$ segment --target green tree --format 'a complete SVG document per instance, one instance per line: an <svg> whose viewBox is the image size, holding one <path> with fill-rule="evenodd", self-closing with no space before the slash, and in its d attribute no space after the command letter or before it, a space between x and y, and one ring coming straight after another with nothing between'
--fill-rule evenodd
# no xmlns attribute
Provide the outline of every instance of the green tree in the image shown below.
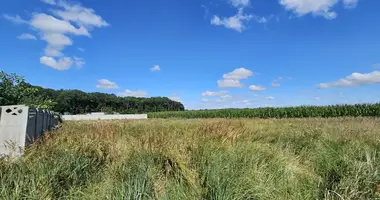
<svg viewBox="0 0 380 200"><path fill-rule="evenodd" d="M177 111L184 110L184 107L182 103L173 101L166 97L137 98L135 97L119 97L114 94L98 93L100 92L88 93L78 90L54 90L31 85L25 82L23 77L12 74L7 74L1 71L0 78L0 105L6 105L25 104L32 107L48 109L61 113L68 112L74 114L80 114L99 111L125 113L131 114L140 113L166 111Z"/></svg>
<svg viewBox="0 0 380 200"><path fill-rule="evenodd" d="M24 78L13 73L12 74L8 74L3 71L0 71L0 105L10 105L21 104L24 97L33 95L36 91L34 88L29 87L29 85L25 82Z"/></svg>
<svg viewBox="0 0 380 200"><path fill-rule="evenodd" d="M12 74L8 74L3 71L0 71L0 105L8 105L25 104L32 107L47 109L51 109L55 106L56 102L55 102L50 99L46 99L39 95L39 88L33 86L25 82L24 77L18 75L13 73Z"/></svg>

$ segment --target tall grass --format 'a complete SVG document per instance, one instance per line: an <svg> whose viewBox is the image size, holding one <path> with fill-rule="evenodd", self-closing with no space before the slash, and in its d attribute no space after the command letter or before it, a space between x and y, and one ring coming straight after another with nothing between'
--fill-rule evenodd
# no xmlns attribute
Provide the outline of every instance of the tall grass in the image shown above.
<svg viewBox="0 0 380 200"><path fill-rule="evenodd" d="M273 108L269 107L265 108L241 109L226 109L208 110L186 111L157 112L147 114L149 118L294 118L317 117L321 117L325 118L330 117L365 117L363 116L372 117L380 117L380 103L376 104L367 104L345 105L321 106L305 106L293 107Z"/></svg>
<svg viewBox="0 0 380 200"><path fill-rule="evenodd" d="M24 156L15 160L0 160L0 199L169 199L208 199L212 200L243 199L369 199L380 198L380 118L337 118L331 119L311 118L307 119L258 120L224 119L163 120L80 122L64 123L62 128L49 134L41 141L28 148Z"/></svg>

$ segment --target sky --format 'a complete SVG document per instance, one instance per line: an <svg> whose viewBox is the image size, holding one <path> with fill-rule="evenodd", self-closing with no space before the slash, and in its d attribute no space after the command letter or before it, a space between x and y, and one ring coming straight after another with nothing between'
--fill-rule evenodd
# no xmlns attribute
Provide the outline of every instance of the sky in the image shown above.
<svg viewBox="0 0 380 200"><path fill-rule="evenodd" d="M164 96L183 103L186 109L227 108L247 108L274 106L279 107L286 106L373 103L380 102L380 1L374 0L158 0L151 1L141 0L111 0L105 1L91 0L3 0L0 3L0 70L24 76L27 82L44 87L56 89L77 89L89 92L103 92L123 96L149 97Z"/></svg>

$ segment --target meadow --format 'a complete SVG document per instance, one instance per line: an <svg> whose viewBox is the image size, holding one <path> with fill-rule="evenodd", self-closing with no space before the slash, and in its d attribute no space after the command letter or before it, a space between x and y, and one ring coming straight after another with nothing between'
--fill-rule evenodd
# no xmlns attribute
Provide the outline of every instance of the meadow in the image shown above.
<svg viewBox="0 0 380 200"><path fill-rule="evenodd" d="M154 119L135 121L64 122L61 128L46 134L44 138L29 147L22 158L0 160L0 199L160 199L203 199L207 200L270 199L380 199L380 119L366 117L343 118L269 119Z"/></svg>

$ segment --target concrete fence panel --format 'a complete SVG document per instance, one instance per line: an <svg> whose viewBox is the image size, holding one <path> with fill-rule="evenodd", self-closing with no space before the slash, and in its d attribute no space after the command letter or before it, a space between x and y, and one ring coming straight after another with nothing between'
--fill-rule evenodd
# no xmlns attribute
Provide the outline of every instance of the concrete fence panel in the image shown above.
<svg viewBox="0 0 380 200"><path fill-rule="evenodd" d="M11 156L15 156L22 155L25 147L33 142L43 136L44 131L49 130L57 126L58 122L57 115L49 111L42 110L30 108L24 105L16 105L12 106L0 106L0 156L5 155Z"/></svg>
<svg viewBox="0 0 380 200"><path fill-rule="evenodd" d="M22 105L16 106L3 106L1 110L0 127L0 139L1 143L0 148L0 154L13 155L18 155L23 154L23 147L25 143L26 137L26 132L28 116L28 108Z"/></svg>

